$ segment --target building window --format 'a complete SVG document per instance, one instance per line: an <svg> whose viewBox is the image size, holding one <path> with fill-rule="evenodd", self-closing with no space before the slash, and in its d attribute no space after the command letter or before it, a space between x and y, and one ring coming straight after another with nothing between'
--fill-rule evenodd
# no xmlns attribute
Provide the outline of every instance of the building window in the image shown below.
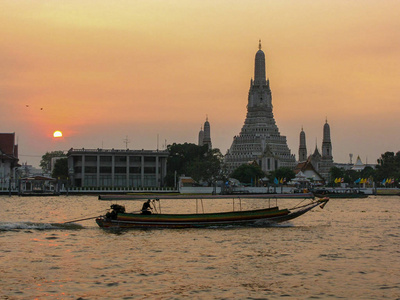
<svg viewBox="0 0 400 300"><path fill-rule="evenodd" d="M126 173L127 169L126 167L115 167L115 173L117 174L121 174L122 172L122 174Z"/></svg>
<svg viewBox="0 0 400 300"><path fill-rule="evenodd" d="M112 157L110 156L100 156L100 162L111 162L112 161Z"/></svg>
<svg viewBox="0 0 400 300"><path fill-rule="evenodd" d="M85 156L85 161L88 162L97 162L97 156Z"/></svg>
<svg viewBox="0 0 400 300"><path fill-rule="evenodd" d="M154 167L144 167L144 173L147 174L155 174L156 172L156 168Z"/></svg>
<svg viewBox="0 0 400 300"><path fill-rule="evenodd" d="M89 166L85 166L85 173L97 173L97 167Z"/></svg>
<svg viewBox="0 0 400 300"><path fill-rule="evenodd" d="M115 162L126 162L127 161L127 157L125 156L115 156Z"/></svg>
<svg viewBox="0 0 400 300"><path fill-rule="evenodd" d="M131 163L132 162L139 162L140 164L141 160L141 156L131 156L129 158Z"/></svg>
<svg viewBox="0 0 400 300"><path fill-rule="evenodd" d="M108 187L112 186L112 180L111 175L100 175L100 180L99 185L103 187Z"/></svg>
<svg viewBox="0 0 400 300"><path fill-rule="evenodd" d="M102 173L111 174L112 170L112 168L110 167L102 167L104 166L100 167L100 173Z"/></svg>
<svg viewBox="0 0 400 300"><path fill-rule="evenodd" d="M129 169L129 173L134 173L138 174L139 173L140 175L141 171L141 167L130 167Z"/></svg>
<svg viewBox="0 0 400 300"><path fill-rule="evenodd" d="M153 175L145 175L144 178L144 185L142 186L149 187L153 187L157 186L156 177Z"/></svg>
<svg viewBox="0 0 400 300"><path fill-rule="evenodd" d="M129 186L134 187L138 187L142 186L141 176L139 175L130 175L129 178Z"/></svg>
<svg viewBox="0 0 400 300"><path fill-rule="evenodd" d="M95 175L85 175L85 179L84 184L86 187L93 187L97 186L97 179Z"/></svg>
<svg viewBox="0 0 400 300"><path fill-rule="evenodd" d="M150 156L145 156L144 159L145 162L156 162L156 157L152 156L148 157Z"/></svg>
<svg viewBox="0 0 400 300"><path fill-rule="evenodd" d="M127 186L126 177L127 176L121 175L116 175L114 178L114 186L117 187L123 187Z"/></svg>

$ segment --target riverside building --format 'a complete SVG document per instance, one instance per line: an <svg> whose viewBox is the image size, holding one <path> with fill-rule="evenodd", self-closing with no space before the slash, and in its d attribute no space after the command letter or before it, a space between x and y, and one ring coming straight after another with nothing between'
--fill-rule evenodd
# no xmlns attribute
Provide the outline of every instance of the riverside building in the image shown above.
<svg viewBox="0 0 400 300"><path fill-rule="evenodd" d="M18 145L15 144L15 133L0 133L0 188L4 189L5 188L9 188L13 185L12 181L16 178L15 169L19 166L18 161L19 161L18 156Z"/></svg>
<svg viewBox="0 0 400 300"><path fill-rule="evenodd" d="M109 150L103 149L71 149L67 152L69 176L74 187L127 187L131 188L140 187L163 187L167 169L167 159L169 152L165 150L119 150L113 149Z"/></svg>
<svg viewBox="0 0 400 300"><path fill-rule="evenodd" d="M273 113L272 98L269 80L266 79L265 55L261 48L261 40L255 57L254 80L251 79L248 97L247 114L245 121L240 133L233 138L232 144L225 157L225 163L229 174L240 165L256 161L264 172L270 172L282 167L294 168L296 164L295 157L290 151L288 147L286 137L281 135L274 119Z"/></svg>

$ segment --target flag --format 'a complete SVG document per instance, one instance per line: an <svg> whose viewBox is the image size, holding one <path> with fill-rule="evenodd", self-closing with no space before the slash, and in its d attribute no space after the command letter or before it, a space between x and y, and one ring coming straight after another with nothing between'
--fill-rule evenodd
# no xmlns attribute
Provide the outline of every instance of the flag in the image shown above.
<svg viewBox="0 0 400 300"><path fill-rule="evenodd" d="M344 178L341 178L341 183L344 183Z"/></svg>
<svg viewBox="0 0 400 300"><path fill-rule="evenodd" d="M386 179L385 179L380 183L383 185L385 185L386 181Z"/></svg>
<svg viewBox="0 0 400 300"><path fill-rule="evenodd" d="M353 183L357 184L361 182L361 178L359 178Z"/></svg>
<svg viewBox="0 0 400 300"><path fill-rule="evenodd" d="M279 182L277 178L275 176L274 182L275 184L279 184Z"/></svg>
<svg viewBox="0 0 400 300"><path fill-rule="evenodd" d="M281 178L279 182L282 184L283 184L283 178Z"/></svg>

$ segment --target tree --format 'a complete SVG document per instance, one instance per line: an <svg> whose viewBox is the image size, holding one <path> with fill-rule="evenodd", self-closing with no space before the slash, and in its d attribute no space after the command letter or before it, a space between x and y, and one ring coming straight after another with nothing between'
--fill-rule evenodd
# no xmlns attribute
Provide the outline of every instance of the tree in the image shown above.
<svg viewBox="0 0 400 300"><path fill-rule="evenodd" d="M347 183L351 184L359 178L360 178L361 173L354 170L346 170L345 173L344 178L344 182Z"/></svg>
<svg viewBox="0 0 400 300"><path fill-rule="evenodd" d="M59 158L55 163L52 173L52 177L55 178L59 178L64 180L68 178L68 159L66 158Z"/></svg>
<svg viewBox="0 0 400 300"><path fill-rule="evenodd" d="M205 181L209 183L218 178L220 173L221 173L222 155L219 149L213 149L209 150L207 145L199 146L191 143L177 144L168 145L169 155L167 159L167 175L165 179L168 186L174 186L175 174L176 171L176 176L183 176L181 175L189 176L198 182Z"/></svg>
<svg viewBox="0 0 400 300"><path fill-rule="evenodd" d="M270 182L274 182L275 177L276 178L279 180L281 178L287 179L286 180L286 182L288 182L294 178L295 178L296 175L292 169L287 167L281 167L270 173L269 178Z"/></svg>
<svg viewBox="0 0 400 300"><path fill-rule="evenodd" d="M386 152L377 160L378 164L376 170L376 178L379 182L380 181L384 179L392 177L393 178L399 178L400 176L400 151L395 154L393 153L395 152Z"/></svg>
<svg viewBox="0 0 400 300"><path fill-rule="evenodd" d="M373 168L368 166L365 169L360 172L353 170L345 170L342 168L332 167L330 171L331 182L329 183L334 186L334 180L338 178L343 178L343 183L353 184L357 179L362 178L369 178L374 176L375 172Z"/></svg>
<svg viewBox="0 0 400 300"><path fill-rule="evenodd" d="M265 177L265 174L259 166L254 164L242 164L231 173L230 177L234 178L240 181L240 182L249 184L251 183L255 183L257 179L259 179Z"/></svg>
<svg viewBox="0 0 400 300"><path fill-rule="evenodd" d="M334 184L334 180L338 178L344 178L345 174L344 170L343 168L333 167L330 170L330 176L331 180L330 184Z"/></svg>
<svg viewBox="0 0 400 300"><path fill-rule="evenodd" d="M63 151L53 151L49 152L45 152L47 153L43 155L41 160L40 162L40 166L44 172L49 172L50 170L51 162L52 158L57 157L66 157L66 153L65 155Z"/></svg>
<svg viewBox="0 0 400 300"><path fill-rule="evenodd" d="M211 185L213 181L221 179L221 165L223 160L223 156L219 149L213 149L205 153L204 157L197 158L189 165L188 169L188 173L195 181L199 182L203 181Z"/></svg>
<svg viewBox="0 0 400 300"><path fill-rule="evenodd" d="M361 171L360 176L360 178L375 178L376 176L376 172L371 166L367 166Z"/></svg>

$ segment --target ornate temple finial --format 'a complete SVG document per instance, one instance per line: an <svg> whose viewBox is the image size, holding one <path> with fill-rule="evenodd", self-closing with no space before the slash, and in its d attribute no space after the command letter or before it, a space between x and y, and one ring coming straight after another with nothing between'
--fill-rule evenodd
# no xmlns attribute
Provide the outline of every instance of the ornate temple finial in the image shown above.
<svg viewBox="0 0 400 300"><path fill-rule="evenodd" d="M261 38L259 41L259 50L261 50Z"/></svg>
<svg viewBox="0 0 400 300"><path fill-rule="evenodd" d="M208 114L206 114L206 121L208 121Z"/></svg>

